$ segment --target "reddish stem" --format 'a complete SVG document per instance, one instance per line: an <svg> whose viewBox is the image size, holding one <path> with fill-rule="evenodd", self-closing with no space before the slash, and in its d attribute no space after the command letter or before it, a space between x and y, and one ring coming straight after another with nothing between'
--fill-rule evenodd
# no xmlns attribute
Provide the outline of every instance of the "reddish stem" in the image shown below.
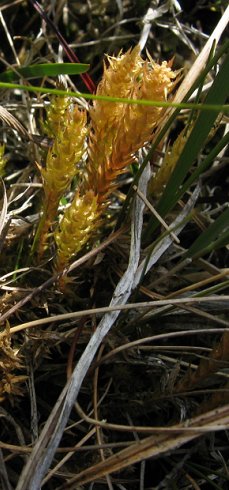
<svg viewBox="0 0 229 490"><path fill-rule="evenodd" d="M80 62L77 56L72 49L68 44L54 23L47 15L41 6L37 1L38 0L29 0L33 6L41 16L48 25L52 27L65 51L66 54L69 60L74 63L80 63ZM81 77L85 85L90 93L94 93L96 91L96 87L93 81L90 76L86 73L84 74L80 74Z"/></svg>

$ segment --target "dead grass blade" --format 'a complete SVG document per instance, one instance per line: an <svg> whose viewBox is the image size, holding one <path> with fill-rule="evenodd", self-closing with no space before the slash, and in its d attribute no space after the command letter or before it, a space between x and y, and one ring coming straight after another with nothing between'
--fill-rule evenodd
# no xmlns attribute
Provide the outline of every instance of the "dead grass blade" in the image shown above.
<svg viewBox="0 0 229 490"><path fill-rule="evenodd" d="M3 187L3 202L2 209L0 215L0 237L2 232L6 221L7 213L7 198L5 186L3 181L2 183Z"/></svg>
<svg viewBox="0 0 229 490"><path fill-rule="evenodd" d="M221 305L229 300L229 295L212 296L205 296L204 297L194 296L182 298L149 301L145 302L122 304L116 304L108 306L76 311L74 312L50 316L20 324L10 328L11 335L23 330L32 328L54 322L86 317L90 316L115 313L113 314L119 314L120 311L127 311L133 309L139 309L142 313L144 309L149 310L159 307L168 306L168 307L175 306L182 308L182 307L186 308L189 305L197 303L198 304L203 304L214 303L218 306ZM229 328L229 323L225 321L223 325ZM208 332L208 329L202 329L198 332ZM225 328L216 330L219 332L223 332ZM40 289L37 289L37 294L44 288ZM45 284L46 284L54 278L50 278ZM20 309L18 302L16 310ZM24 304L22 299L20 305ZM2 335L0 331L0 339ZM30 294L30 300L31 298L31 292ZM195 330L191 331L195 333Z"/></svg>
<svg viewBox="0 0 229 490"><path fill-rule="evenodd" d="M197 370L193 373L190 369L186 374L178 383L175 389L175 392L187 391L193 389L205 379L210 376L222 367L229 361L229 332L224 332L224 333L219 343L215 346L207 359L201 359L200 363Z"/></svg>
<svg viewBox="0 0 229 490"><path fill-rule="evenodd" d="M177 103L181 102L200 74L204 67L206 63L211 50L214 43L217 45L223 32L227 26L229 21L229 8L228 6L221 18L216 27L212 33L204 47L192 66L187 75L184 79L179 88L173 101Z"/></svg>
<svg viewBox="0 0 229 490"><path fill-rule="evenodd" d="M30 138L29 134L23 125L6 109L2 106L0 106L0 117L4 123L5 123L14 130L15 130L23 137L29 140Z"/></svg>
<svg viewBox="0 0 229 490"><path fill-rule="evenodd" d="M183 423L172 426L173 433L156 434L136 442L129 447L108 458L104 461L92 466L81 472L67 482L62 486L58 487L58 490L72 490L76 488L75 484L82 485L94 481L109 474L122 469L148 458L157 457L183 445L184 444L200 436L204 432L208 432L222 430L229 426L229 405L222 408L208 412L200 416L191 419Z"/></svg>
<svg viewBox="0 0 229 490"><path fill-rule="evenodd" d="M68 385L66 385L58 401L48 419L29 459L21 474L16 490L25 490L39 488L42 480L50 466L68 420L70 414L78 395L81 385L95 355L96 352L104 338L112 327L119 314L118 310L104 315L94 334L91 338L73 372ZM140 257L144 205L143 201L137 196L133 210L131 228L131 242L129 262L127 269L115 289L113 297L111 301L111 306L118 306L126 303L131 293L133 286L134 278L138 265ZM150 173L148 165L140 178L139 185L141 191L146 195ZM56 421L57 417L57 409L59 416L58 421Z"/></svg>

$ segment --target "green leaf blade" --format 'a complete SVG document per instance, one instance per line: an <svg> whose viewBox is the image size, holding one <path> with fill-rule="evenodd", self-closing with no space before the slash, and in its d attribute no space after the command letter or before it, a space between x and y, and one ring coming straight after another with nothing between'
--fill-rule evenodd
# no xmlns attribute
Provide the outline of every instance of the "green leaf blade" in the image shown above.
<svg viewBox="0 0 229 490"><path fill-rule="evenodd" d="M217 117L217 113L212 111L206 113L201 111L193 129L180 157L173 173L168 183L164 193L159 203L158 208L159 213L163 216L171 209L176 202L179 189L193 164L204 145L207 137ZM223 104L228 95L228 88L224 81L229 79L229 54L223 64L205 100L205 104Z"/></svg>
<svg viewBox="0 0 229 490"><path fill-rule="evenodd" d="M73 63L46 63L42 64L37 64L31 65L24 67L19 67L15 70L8 70L0 75L0 81L5 82L11 82L20 78L29 79L39 78L48 76L51 77L55 77L59 75L76 75L81 74L87 72L89 68L89 64Z"/></svg>

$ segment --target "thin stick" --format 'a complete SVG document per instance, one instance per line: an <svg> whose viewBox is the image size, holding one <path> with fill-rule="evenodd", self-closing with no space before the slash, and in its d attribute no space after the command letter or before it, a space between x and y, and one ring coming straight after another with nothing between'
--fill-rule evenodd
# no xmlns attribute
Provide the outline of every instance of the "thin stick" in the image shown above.
<svg viewBox="0 0 229 490"><path fill-rule="evenodd" d="M133 188L146 205L148 208L152 213L158 220L162 225L169 233L173 239L177 244L180 244L180 240L179 239L170 229L170 228L164 220L152 205L146 197L138 188L135 184L133 187Z"/></svg>

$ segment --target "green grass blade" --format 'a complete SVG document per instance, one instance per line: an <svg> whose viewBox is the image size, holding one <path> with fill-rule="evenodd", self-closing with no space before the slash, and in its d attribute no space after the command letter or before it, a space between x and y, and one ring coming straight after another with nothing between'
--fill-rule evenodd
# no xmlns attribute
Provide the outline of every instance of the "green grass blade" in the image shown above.
<svg viewBox="0 0 229 490"><path fill-rule="evenodd" d="M194 127L174 170L173 174L170 179L158 207L160 214L164 215L177 201L177 193L190 168L200 152L204 144L209 133L213 126L217 116L215 112L204 113L202 111L199 115ZM228 90L227 81L229 78L229 55L228 55L205 99L206 104L223 104L228 95Z"/></svg>
<svg viewBox="0 0 229 490"><path fill-rule="evenodd" d="M20 78L29 79L38 78L48 76L53 77L64 74L70 75L74 75L84 73L88 70L90 65L86 64L76 63L47 63L43 64L37 64L31 65L24 67L18 67L14 70L8 70L0 74L0 81L5 82L11 82Z"/></svg>
<svg viewBox="0 0 229 490"><path fill-rule="evenodd" d="M15 89L35 93L49 94L61 96L78 97L84 98L87 100L93 100L104 101L114 103L118 103L134 105L138 105L154 107L162 107L166 108L171 107L182 109L191 109L200 110L206 112L213 112L217 114L221 112L229 113L229 104L207 104L183 103L176 103L169 101L157 101L145 99L136 99L117 97L106 96L87 93L75 92L66 90L58 89L53 89L49 87L45 87L29 85L24 85L16 83L2 82L0 80L0 89Z"/></svg>
<svg viewBox="0 0 229 490"><path fill-rule="evenodd" d="M198 469L196 465L194 466L191 464L186 464L190 469L191 467L191 472L192 472L208 483L210 489L211 487L217 490L222 490L222 487L217 484L203 472ZM208 473L214 473L214 471L212 470L208 470ZM200 464L199 467L201 468Z"/></svg>
<svg viewBox="0 0 229 490"><path fill-rule="evenodd" d="M186 180L182 187L180 191L178 191L178 199L180 199L183 195L190 187L201 175L204 172L208 169L217 156L229 142L229 132L223 136L223 137L206 157L198 166L192 173L190 177Z"/></svg>
<svg viewBox="0 0 229 490"><path fill-rule="evenodd" d="M211 472L211 474L214 474L220 476L220 478L224 479L229 481L229 475L225 472L224 474L223 472L219 470L213 469L210 470L209 467L205 466L201 464L201 465L197 463L191 462L193 463L185 463L185 465L192 469L195 468L196 468L202 471L206 471L207 473Z"/></svg>
<svg viewBox="0 0 229 490"><path fill-rule="evenodd" d="M221 246L226 244L229 237L229 208L227 208L195 241L188 250L187 255L189 257L198 257L210 251L216 247Z"/></svg>
<svg viewBox="0 0 229 490"><path fill-rule="evenodd" d="M173 208L179 198L180 191L180 187L191 168L193 164L197 159L200 152L203 148L209 133L212 128L217 116L216 112L210 111L207 114L201 111L198 117L194 127L180 156L173 173L159 202L157 208L157 210L161 216L165 216L167 212ZM206 97L205 102L206 104L215 105L223 104L228 95L228 87L227 82L229 78L229 53L223 63ZM146 236L149 236L158 224L153 217L147 228Z"/></svg>

